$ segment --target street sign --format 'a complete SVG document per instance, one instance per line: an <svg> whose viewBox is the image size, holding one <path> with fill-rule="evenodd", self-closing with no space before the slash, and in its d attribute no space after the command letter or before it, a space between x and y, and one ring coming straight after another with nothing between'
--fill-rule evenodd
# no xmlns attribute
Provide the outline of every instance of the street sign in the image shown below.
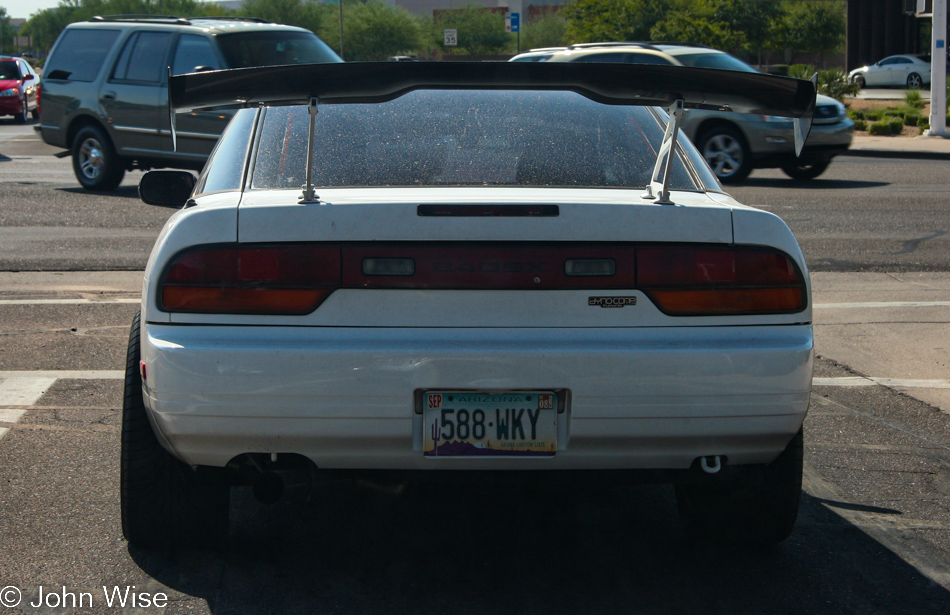
<svg viewBox="0 0 950 615"><path fill-rule="evenodd" d="M512 33L520 32L520 13L505 13L506 28L506 32L514 32Z"/></svg>
<svg viewBox="0 0 950 615"><path fill-rule="evenodd" d="M444 46L458 46L458 34L457 29L444 29Z"/></svg>

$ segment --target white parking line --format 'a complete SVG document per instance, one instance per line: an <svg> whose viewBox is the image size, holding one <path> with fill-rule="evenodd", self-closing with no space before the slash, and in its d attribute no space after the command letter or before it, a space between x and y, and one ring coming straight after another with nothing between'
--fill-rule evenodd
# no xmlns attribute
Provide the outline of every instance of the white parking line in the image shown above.
<svg viewBox="0 0 950 615"><path fill-rule="evenodd" d="M114 297L110 298L103 298L89 299L85 298L63 299L31 299L9 300L0 300L0 306L7 305L75 305L98 304L134 304L141 303L141 298L121 298Z"/></svg>
<svg viewBox="0 0 950 615"><path fill-rule="evenodd" d="M817 303L813 305L814 309L851 309L874 308L903 307L943 307L950 306L950 301L896 301L892 302L864 302L842 303Z"/></svg>
<svg viewBox="0 0 950 615"><path fill-rule="evenodd" d="M907 388L950 389L950 380L918 379L904 379L869 377L859 377L813 378L813 386L861 387L882 385L890 387Z"/></svg>
<svg viewBox="0 0 950 615"><path fill-rule="evenodd" d="M0 423L16 423L26 412L25 406L32 406L56 381L56 377L42 376L15 376L4 378L0 383ZM8 432L10 428L0 428L0 439Z"/></svg>
<svg viewBox="0 0 950 615"><path fill-rule="evenodd" d="M77 379L81 380L98 379L123 379L125 374L123 370L60 370L56 371L0 371L0 379L21 378L42 378L63 379Z"/></svg>

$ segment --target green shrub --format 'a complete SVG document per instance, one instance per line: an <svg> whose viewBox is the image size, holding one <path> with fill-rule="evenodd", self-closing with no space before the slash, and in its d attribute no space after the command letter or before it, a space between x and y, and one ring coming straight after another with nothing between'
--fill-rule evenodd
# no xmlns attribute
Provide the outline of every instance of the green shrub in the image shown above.
<svg viewBox="0 0 950 615"><path fill-rule="evenodd" d="M884 112L880 110L872 110L865 113L865 119L872 122L876 122L881 121L884 116Z"/></svg>
<svg viewBox="0 0 950 615"><path fill-rule="evenodd" d="M917 126L919 123L921 118L918 114L914 113L905 113L903 122L905 126Z"/></svg>
<svg viewBox="0 0 950 615"><path fill-rule="evenodd" d="M888 124L892 134L897 135L901 134L903 130L904 122L903 118L894 118L890 120L889 119Z"/></svg>
<svg viewBox="0 0 950 615"><path fill-rule="evenodd" d="M883 136L888 136L892 134L889 124L882 122L878 121L871 123L868 127L868 132L870 135Z"/></svg>
<svg viewBox="0 0 950 615"><path fill-rule="evenodd" d="M922 98L919 90L906 90L904 96L904 101L906 106L912 109L921 109L926 105Z"/></svg>
<svg viewBox="0 0 950 615"><path fill-rule="evenodd" d="M918 129L919 129L918 133L919 135L923 135L930 127L929 123L924 122L920 124L919 123Z"/></svg>
<svg viewBox="0 0 950 615"><path fill-rule="evenodd" d="M862 120L866 119L866 115L864 111L856 110L848 110L847 114L850 119L855 120Z"/></svg>
<svg viewBox="0 0 950 615"><path fill-rule="evenodd" d="M862 119L857 119L853 121L855 125L855 130L866 131L868 126L866 121Z"/></svg>

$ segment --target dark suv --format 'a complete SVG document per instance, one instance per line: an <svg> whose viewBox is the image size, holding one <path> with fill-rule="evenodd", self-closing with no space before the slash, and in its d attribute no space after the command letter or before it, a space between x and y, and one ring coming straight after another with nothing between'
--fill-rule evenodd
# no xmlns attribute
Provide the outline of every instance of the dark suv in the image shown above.
<svg viewBox="0 0 950 615"><path fill-rule="evenodd" d="M168 107L167 80L169 69L176 74L218 69L303 63L343 62L338 55L314 34L305 29L248 18L196 18L112 16L70 24L56 41L46 64L41 91L40 131L44 142L71 150L75 175L83 187L92 190L111 190L118 186L126 170L159 167L201 168L234 112L226 110L178 114L176 121L177 147L173 148Z"/></svg>

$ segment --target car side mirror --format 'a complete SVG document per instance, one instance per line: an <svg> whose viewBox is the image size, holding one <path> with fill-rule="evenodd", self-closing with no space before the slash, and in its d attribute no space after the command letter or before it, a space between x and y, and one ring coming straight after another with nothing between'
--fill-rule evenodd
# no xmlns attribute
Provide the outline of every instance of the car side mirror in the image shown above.
<svg viewBox="0 0 950 615"><path fill-rule="evenodd" d="M34 75L29 73L26 73L22 78L23 82L27 81L32 80L34 79Z"/></svg>
<svg viewBox="0 0 950 615"><path fill-rule="evenodd" d="M171 206L180 207L184 206L191 196L197 182L196 176L192 173L185 171L165 170L159 171L149 171L142 176L139 185L139 195L142 201L151 205Z"/></svg>

